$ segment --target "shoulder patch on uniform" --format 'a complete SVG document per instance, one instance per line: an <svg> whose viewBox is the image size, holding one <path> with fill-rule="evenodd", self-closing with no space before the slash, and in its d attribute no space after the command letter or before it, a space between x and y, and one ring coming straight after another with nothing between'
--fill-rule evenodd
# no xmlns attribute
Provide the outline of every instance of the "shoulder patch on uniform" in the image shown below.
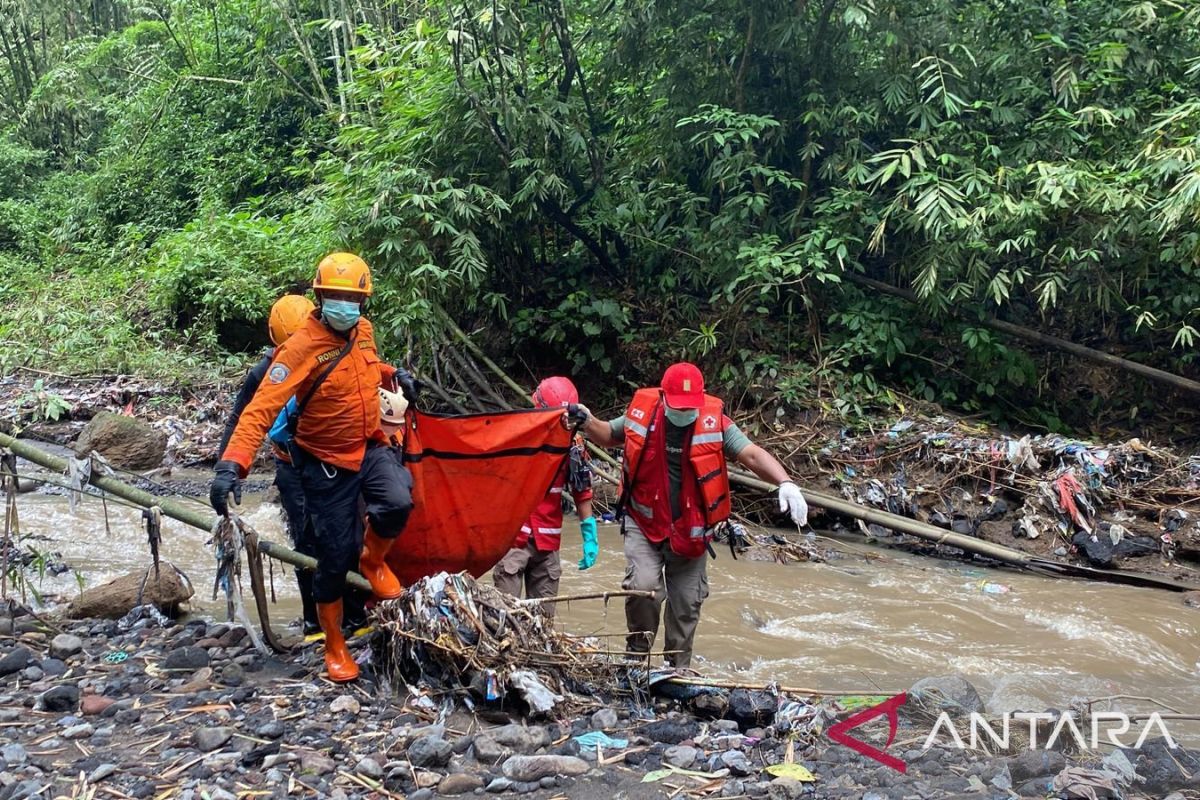
<svg viewBox="0 0 1200 800"><path fill-rule="evenodd" d="M639 408L631 409L630 416L636 419L641 419L645 417L645 411Z"/></svg>
<svg viewBox="0 0 1200 800"><path fill-rule="evenodd" d="M285 365L281 363L275 363L270 369L268 373L268 377L271 382L277 384L281 383L286 380L290 373L290 369Z"/></svg>
<svg viewBox="0 0 1200 800"><path fill-rule="evenodd" d="M717 426L717 421L716 417L712 415L709 415L704 418L703 423L703 427L707 430L714 430Z"/></svg>

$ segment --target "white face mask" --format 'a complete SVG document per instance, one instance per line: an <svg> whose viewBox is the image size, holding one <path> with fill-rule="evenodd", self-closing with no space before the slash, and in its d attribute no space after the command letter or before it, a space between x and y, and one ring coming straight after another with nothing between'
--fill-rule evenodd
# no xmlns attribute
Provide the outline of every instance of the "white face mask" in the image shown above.
<svg viewBox="0 0 1200 800"><path fill-rule="evenodd" d="M692 425L698 418L698 409L674 409L665 405L664 410L666 418L671 424L680 427L686 427Z"/></svg>

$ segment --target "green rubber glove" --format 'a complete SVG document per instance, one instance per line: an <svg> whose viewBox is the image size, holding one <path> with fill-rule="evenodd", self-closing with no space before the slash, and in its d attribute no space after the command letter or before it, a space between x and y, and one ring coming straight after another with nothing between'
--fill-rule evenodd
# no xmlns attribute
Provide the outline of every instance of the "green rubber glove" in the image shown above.
<svg viewBox="0 0 1200 800"><path fill-rule="evenodd" d="M596 520L594 516L582 520L580 525L583 543L583 557L578 563L578 568L583 571L591 568L596 562L599 551Z"/></svg>

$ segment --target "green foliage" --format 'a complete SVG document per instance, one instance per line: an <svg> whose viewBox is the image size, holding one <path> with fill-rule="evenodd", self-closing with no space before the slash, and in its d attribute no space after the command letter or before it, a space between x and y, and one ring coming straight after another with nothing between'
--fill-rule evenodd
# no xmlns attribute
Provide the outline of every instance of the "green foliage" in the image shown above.
<svg viewBox="0 0 1200 800"><path fill-rule="evenodd" d="M318 256L334 247L358 250L373 264L378 289L369 311L387 340L435 333L434 305L497 331L504 357L544 370L597 373L608 387L654 379L667 361L689 356L752 400L856 414L908 395L1037 425L1088 424L1096 411L1089 392L1048 379L1059 362L998 337L980 322L992 315L1194 375L1200 311L1200 9L1193 3L1084 1L1070 4L865 0L824 3L630 3L364 2L329 4L306 0L173 0L144 7L118 0L24 1L16 12L47 30L27 64L0 64L0 99L13 123L0 136L0 248L32 269L28 292L53 284L68 302L37 312L21 302L0 309L0 333L20 343L39 325L64 341L0 357L130 365L151 349L191 348L209 358L247 347L275 295L302 287ZM916 306L860 288L859 274L916 291ZM1148 414L1167 401L1128 383L1114 399ZM116 313L81 333L86 293ZM21 25L0 24L0 38L13 46L34 43Z"/></svg>
<svg viewBox="0 0 1200 800"><path fill-rule="evenodd" d="M328 232L317 229L311 216L293 215L277 219L242 210L203 217L188 223L182 230L161 237L148 253L151 306L179 320L181 327L218 330L231 321L265 319L266 312L280 294L303 289L311 280L312 266L328 249Z"/></svg>

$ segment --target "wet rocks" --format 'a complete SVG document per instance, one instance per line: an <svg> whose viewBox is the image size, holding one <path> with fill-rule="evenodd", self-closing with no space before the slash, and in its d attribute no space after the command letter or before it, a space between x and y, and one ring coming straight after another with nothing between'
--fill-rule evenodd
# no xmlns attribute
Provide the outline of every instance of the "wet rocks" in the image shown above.
<svg viewBox="0 0 1200 800"><path fill-rule="evenodd" d="M29 649L23 646L18 646L0 659L0 677L4 677L18 672L23 670L35 661Z"/></svg>
<svg viewBox="0 0 1200 800"><path fill-rule="evenodd" d="M527 782L536 782L545 777L582 775L589 770L588 763L577 757L546 755L514 755L505 761L502 768L504 776L512 781Z"/></svg>
<svg viewBox="0 0 1200 800"><path fill-rule="evenodd" d="M50 658L66 661L83 650L83 640L79 637L72 634L62 633L54 637L50 644L49 651Z"/></svg>
<svg viewBox="0 0 1200 800"><path fill-rule="evenodd" d="M691 768L701 753L697 748L685 745L675 745L666 749L663 754L663 763L685 769Z"/></svg>
<svg viewBox="0 0 1200 800"><path fill-rule="evenodd" d="M438 794L446 796L453 796L472 793L477 789L482 788L484 784L483 778L469 773L448 774L438 785L437 790Z"/></svg>
<svg viewBox="0 0 1200 800"><path fill-rule="evenodd" d="M524 726L516 724L511 724L490 729L483 734L502 747L519 754L529 754L549 745L553 739L546 729L538 726ZM478 736L476 745L478 753Z"/></svg>
<svg viewBox="0 0 1200 800"><path fill-rule="evenodd" d="M731 774L736 776L743 777L751 775L754 771L746 755L739 750L730 750L721 754L719 758L719 762L722 767L730 770Z"/></svg>
<svg viewBox="0 0 1200 800"><path fill-rule="evenodd" d="M1040 776L1052 776L1060 771L1065 767L1066 761L1062 753L1055 751L1029 750L1008 761L1008 766L1012 783L1018 785Z"/></svg>
<svg viewBox="0 0 1200 800"><path fill-rule="evenodd" d="M90 694L84 696L80 703L80 711L85 716L91 716L100 715L110 707L116 703L116 699L100 695Z"/></svg>
<svg viewBox="0 0 1200 800"><path fill-rule="evenodd" d="M619 718L615 710L609 708L605 708L597 711L593 714L590 721L590 725L593 730L609 731L615 729L619 723Z"/></svg>
<svg viewBox="0 0 1200 800"><path fill-rule="evenodd" d="M349 694L343 694L336 698L330 705L330 711L335 714L347 714L353 716L357 716L361 710L361 705L358 700Z"/></svg>
<svg viewBox="0 0 1200 800"><path fill-rule="evenodd" d="M28 759L28 754L24 746L19 743L11 743L0 746L0 759L11 768L25 764Z"/></svg>
<svg viewBox="0 0 1200 800"><path fill-rule="evenodd" d="M1139 750L1126 749L1122 751L1143 782L1138 788L1153 795L1161 795L1175 790L1200 788L1200 754L1184 747L1171 748L1163 739L1148 740Z"/></svg>
<svg viewBox="0 0 1200 800"><path fill-rule="evenodd" d="M331 773L336 769L336 762L330 757L322 753L310 750L305 750L300 755L300 766L303 773L319 776Z"/></svg>
<svg viewBox="0 0 1200 800"><path fill-rule="evenodd" d="M278 739L282 737L286 731L283 723L277 720L271 720L258 727L255 731L255 735L260 738L269 739Z"/></svg>
<svg viewBox="0 0 1200 800"><path fill-rule="evenodd" d="M218 749L224 745L232 738L234 731L228 727L209 727L197 729L193 735L196 748L202 752L210 752Z"/></svg>
<svg viewBox="0 0 1200 800"><path fill-rule="evenodd" d="M70 740L84 739L91 737L95 731L94 726L89 723L78 723L67 728L61 733L63 739Z"/></svg>
<svg viewBox="0 0 1200 800"><path fill-rule="evenodd" d="M691 718L681 717L670 717L647 724L639 729L638 733L652 741L667 744L678 744L693 738L699 734L700 728L699 723Z"/></svg>
<svg viewBox="0 0 1200 800"><path fill-rule="evenodd" d="M80 690L76 686L67 684L53 687L42 694L39 698L38 703L44 711L55 712L73 712L78 708L80 700Z"/></svg>
<svg viewBox="0 0 1200 800"><path fill-rule="evenodd" d="M364 757L358 761L355 767L356 773L375 780L383 779L384 774L384 770L374 758Z"/></svg>
<svg viewBox="0 0 1200 800"><path fill-rule="evenodd" d="M426 736L415 740L408 746L408 760L416 767L442 767L448 763L453 752L453 746L446 740L436 736Z"/></svg>
<svg viewBox="0 0 1200 800"><path fill-rule="evenodd" d="M775 713L778 703L776 697L768 692L739 689L730 693L727 712L728 716L739 723L743 729L769 726L774 720Z"/></svg>
<svg viewBox="0 0 1200 800"><path fill-rule="evenodd" d="M771 800L799 800L805 796L806 792L805 784L793 778L785 777L779 777L770 782L767 787L767 797Z"/></svg>
<svg viewBox="0 0 1200 800"><path fill-rule="evenodd" d="M162 665L164 669L176 671L193 671L210 666L210 656L205 649L195 646L182 646L171 651Z"/></svg>
<svg viewBox="0 0 1200 800"><path fill-rule="evenodd" d="M155 469L161 464L166 451L167 435L139 419L108 411L101 411L89 421L75 444L76 455L81 458L95 450L116 466L135 471Z"/></svg>

